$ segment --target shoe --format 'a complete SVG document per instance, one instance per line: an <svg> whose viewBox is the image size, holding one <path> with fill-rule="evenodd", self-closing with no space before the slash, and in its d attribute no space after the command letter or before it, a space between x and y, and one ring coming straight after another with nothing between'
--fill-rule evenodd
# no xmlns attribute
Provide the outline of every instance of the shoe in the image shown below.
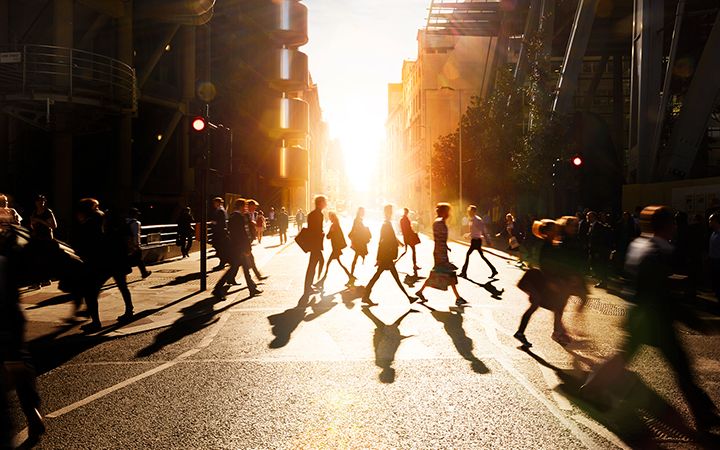
<svg viewBox="0 0 720 450"><path fill-rule="evenodd" d="M228 285L235 286L240 286L241 284L241 283L234 280L230 281L232 282L227 283Z"/></svg>
<svg viewBox="0 0 720 450"><path fill-rule="evenodd" d="M416 273L419 270L421 270L421 267L417 266L414 266L413 269Z"/></svg>
<svg viewBox="0 0 720 450"><path fill-rule="evenodd" d="M249 292L249 297L254 297L263 293L263 291L259 289L251 289Z"/></svg>
<svg viewBox="0 0 720 450"><path fill-rule="evenodd" d="M258 280L265 280L269 278L269 276L265 275L259 275L257 276Z"/></svg>
<svg viewBox="0 0 720 450"><path fill-rule="evenodd" d="M497 278L495 277L499 274L498 273L497 271L493 271L489 277L490 279Z"/></svg>
<svg viewBox="0 0 720 450"><path fill-rule="evenodd" d="M372 306L376 306L377 304L378 303L374 303L369 297L370 296L363 296L362 301L365 305Z"/></svg>
<svg viewBox="0 0 720 450"><path fill-rule="evenodd" d="M223 289L215 288L211 293L213 297L214 297L219 300L225 300L226 298L226 294Z"/></svg>
<svg viewBox="0 0 720 450"><path fill-rule="evenodd" d="M125 323L130 321L132 320L134 316L133 312L127 312L122 315L117 317L117 322L121 323Z"/></svg>
<svg viewBox="0 0 720 450"><path fill-rule="evenodd" d="M523 346L528 348L532 347L532 343L529 342L524 334L519 332L517 332L512 336L523 344Z"/></svg>
<svg viewBox="0 0 720 450"><path fill-rule="evenodd" d="M455 304L458 306L464 305L468 303L466 300L460 297L458 299L457 297Z"/></svg>
<svg viewBox="0 0 720 450"><path fill-rule="evenodd" d="M97 322L91 322L80 327L82 331L88 333L92 333L100 331L102 327L101 323Z"/></svg>
<svg viewBox="0 0 720 450"><path fill-rule="evenodd" d="M427 300L424 295L421 291L417 291L415 294L415 295L420 303L425 303Z"/></svg>
<svg viewBox="0 0 720 450"><path fill-rule="evenodd" d="M213 269L212 267L212 271L219 271L223 269L224 267L224 263L223 265L219 265L214 267Z"/></svg>
<svg viewBox="0 0 720 450"><path fill-rule="evenodd" d="M27 442L38 443L40 436L44 434L46 430L44 419L42 415L37 408L33 408L32 412L30 417L27 417L28 429L28 435Z"/></svg>
<svg viewBox="0 0 720 450"><path fill-rule="evenodd" d="M408 294L408 297L407 297L410 304L411 304L415 303L418 299L415 297L409 296Z"/></svg>
<svg viewBox="0 0 720 450"><path fill-rule="evenodd" d="M461 278L467 279L467 273L463 272L461 272L458 276Z"/></svg>
<svg viewBox="0 0 720 450"><path fill-rule="evenodd" d="M142 279L144 279L150 276L153 273L150 271L148 271L146 272L141 275Z"/></svg>

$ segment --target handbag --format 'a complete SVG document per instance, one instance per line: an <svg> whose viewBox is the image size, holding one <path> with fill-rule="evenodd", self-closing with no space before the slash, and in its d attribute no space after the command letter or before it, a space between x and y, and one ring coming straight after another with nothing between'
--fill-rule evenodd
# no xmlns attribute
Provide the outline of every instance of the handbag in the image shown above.
<svg viewBox="0 0 720 450"><path fill-rule="evenodd" d="M515 236L511 236L508 241L508 244L511 250L515 250L519 249L520 245L518 240Z"/></svg>
<svg viewBox="0 0 720 450"><path fill-rule="evenodd" d="M295 241L306 254L311 250L311 244L312 238L307 228L305 227L300 230L300 231L296 237L295 236Z"/></svg>

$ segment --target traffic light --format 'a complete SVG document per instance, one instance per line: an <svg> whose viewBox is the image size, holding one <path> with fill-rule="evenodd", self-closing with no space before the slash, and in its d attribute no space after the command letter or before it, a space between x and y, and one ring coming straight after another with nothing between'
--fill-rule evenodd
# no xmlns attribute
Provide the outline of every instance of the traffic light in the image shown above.
<svg viewBox="0 0 720 450"><path fill-rule="evenodd" d="M572 165L577 168L581 167L582 166L584 162L581 156L579 155L575 155L571 160Z"/></svg>
<svg viewBox="0 0 720 450"><path fill-rule="evenodd" d="M207 122L205 118L201 116L198 116L194 117L191 124L194 131L198 133L204 132L207 126Z"/></svg>
<svg viewBox="0 0 720 450"><path fill-rule="evenodd" d="M208 138L208 124L206 118L202 116L194 116L190 122L190 152L189 165L192 167L202 166L202 160L207 158L207 153L209 141Z"/></svg>

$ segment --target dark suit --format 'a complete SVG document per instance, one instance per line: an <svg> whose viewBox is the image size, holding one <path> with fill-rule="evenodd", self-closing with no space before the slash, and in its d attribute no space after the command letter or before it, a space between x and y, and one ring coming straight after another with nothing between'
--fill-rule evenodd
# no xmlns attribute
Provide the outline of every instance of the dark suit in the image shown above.
<svg viewBox="0 0 720 450"><path fill-rule="evenodd" d="M257 288L249 273L250 267L251 241L249 235L247 217L240 212L236 211L231 214L228 224L229 234L229 241L227 250L230 266L228 270L220 279L216 285L216 289L220 289L226 284L234 283L240 267L242 267L244 276L249 289L252 291Z"/></svg>
<svg viewBox="0 0 720 450"><path fill-rule="evenodd" d="M369 282L366 288L364 299L369 300L369 295L374 285L384 271L389 270L398 285L405 295L409 297L399 278L398 272L395 267L395 260L398 256L398 248L401 244L397 237L390 221L386 220L383 224L381 230L377 258L377 270L375 274Z"/></svg>
<svg viewBox="0 0 720 450"><path fill-rule="evenodd" d="M307 219L307 229L310 237L309 244L310 248L309 253L310 253L308 266L306 271L305 284L305 292L309 292L312 288L312 284L314 280L316 272L321 273L324 265L323 248L323 226L324 218L321 210L315 209L308 214Z"/></svg>

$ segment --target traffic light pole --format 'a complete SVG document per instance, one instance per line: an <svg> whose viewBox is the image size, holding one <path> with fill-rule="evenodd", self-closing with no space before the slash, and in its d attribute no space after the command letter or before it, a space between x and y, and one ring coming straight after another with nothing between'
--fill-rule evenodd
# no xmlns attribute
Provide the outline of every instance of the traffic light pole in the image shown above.
<svg viewBox="0 0 720 450"><path fill-rule="evenodd" d="M207 202L208 180L208 152L206 148L201 159L202 161L200 169L200 191L201 200L200 223L200 291L203 292L207 290L207 235L208 209Z"/></svg>

